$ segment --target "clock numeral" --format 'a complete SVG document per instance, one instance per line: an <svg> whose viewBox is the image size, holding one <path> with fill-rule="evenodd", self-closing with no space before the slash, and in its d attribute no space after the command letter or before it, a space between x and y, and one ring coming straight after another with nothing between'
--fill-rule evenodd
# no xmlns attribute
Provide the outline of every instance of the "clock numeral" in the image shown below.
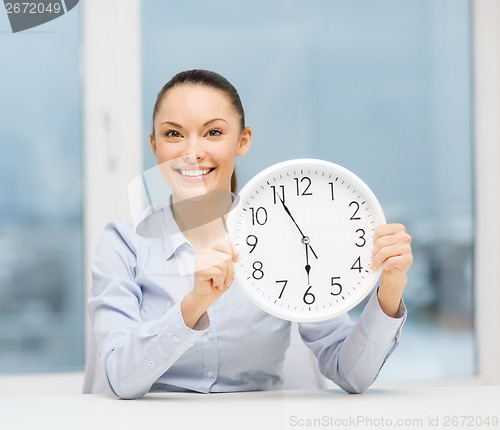
<svg viewBox="0 0 500 430"><path fill-rule="evenodd" d="M361 265L361 261L360 258L362 257L358 257L357 259L351 268L351 270L358 270L358 271L360 274L363 268Z"/></svg>
<svg viewBox="0 0 500 430"><path fill-rule="evenodd" d="M356 243L354 244L358 247L362 247L366 244L366 240L364 236L365 236L365 231L363 229L360 229L356 230L356 233L360 233L359 240L360 238L362 240L361 244Z"/></svg>
<svg viewBox="0 0 500 430"><path fill-rule="evenodd" d="M285 194L284 185L280 185L279 187L281 190L281 195L277 197L276 186L272 185L271 186L271 187L273 191L273 201L276 205L278 200L279 202L280 198L282 202L285 203Z"/></svg>
<svg viewBox="0 0 500 430"><path fill-rule="evenodd" d="M252 266L254 270L252 274L252 275L254 279L259 280L263 278L264 277L264 273L262 269L264 267L263 266L262 262L258 261L255 261Z"/></svg>
<svg viewBox="0 0 500 430"><path fill-rule="evenodd" d="M355 204L356 208L352 216L351 216L350 220L358 220L362 219L360 217L356 217L357 212L358 212L360 207L358 203L356 201L352 201L349 205L350 208L353 204L354 206Z"/></svg>
<svg viewBox="0 0 500 430"><path fill-rule="evenodd" d="M335 287L333 291L330 292L331 295L336 296L342 293L342 287L340 283L334 281L342 279L339 277L332 277L331 280L331 286L334 287Z"/></svg>
<svg viewBox="0 0 500 430"><path fill-rule="evenodd" d="M329 182L330 187L331 191L331 197L332 201L335 200L334 197L334 184L333 182Z"/></svg>
<svg viewBox="0 0 500 430"><path fill-rule="evenodd" d="M302 195L312 195L312 192L307 192L307 191L311 185L311 180L308 176L301 178L300 183L306 181L306 186L302 193L300 193L299 180L298 178L294 178L294 179L296 182L296 188L297 196Z"/></svg>
<svg viewBox="0 0 500 430"><path fill-rule="evenodd" d="M315 298L314 294L309 292L312 287L313 286L309 286L305 293L303 297L303 301L308 305L314 304Z"/></svg>
<svg viewBox="0 0 500 430"><path fill-rule="evenodd" d="M256 246L258 242L258 240L256 236L254 235L251 235L247 236L246 243L250 246L253 248L248 252L251 253L252 253ZM250 242L250 239L253 238L252 241L253 243Z"/></svg>
<svg viewBox="0 0 500 430"><path fill-rule="evenodd" d="M265 208L264 207L260 207L256 209L252 207L250 207L252 219L252 225L258 224L260 225L264 225L267 221L267 212Z"/></svg>
<svg viewBox="0 0 500 430"><path fill-rule="evenodd" d="M279 283L283 283L283 286L280 293L278 298L281 299L282 296L285 288L288 281L289 280L279 280L274 282Z"/></svg>

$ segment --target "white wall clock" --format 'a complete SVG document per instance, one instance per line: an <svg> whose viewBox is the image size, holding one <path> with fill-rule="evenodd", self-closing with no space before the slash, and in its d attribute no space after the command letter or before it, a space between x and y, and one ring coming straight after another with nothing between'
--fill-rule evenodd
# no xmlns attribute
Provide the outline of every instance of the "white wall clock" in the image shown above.
<svg viewBox="0 0 500 430"><path fill-rule="evenodd" d="M227 224L229 237L240 253L240 260L235 265L236 281L252 301L268 313L287 320L307 322L330 319L350 310L369 294L379 278L381 270L374 272L369 269L373 250L373 237L376 227L386 222L381 206L370 188L352 172L331 162L313 159L296 159L276 164L260 172L243 187L228 216Z"/></svg>

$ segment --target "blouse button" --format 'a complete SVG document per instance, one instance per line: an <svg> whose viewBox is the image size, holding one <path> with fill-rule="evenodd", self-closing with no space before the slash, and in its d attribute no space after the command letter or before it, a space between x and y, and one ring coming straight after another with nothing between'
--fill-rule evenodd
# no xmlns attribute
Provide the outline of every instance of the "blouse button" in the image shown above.
<svg viewBox="0 0 500 430"><path fill-rule="evenodd" d="M215 337L214 336L210 331L207 335L207 337L210 341L211 340Z"/></svg>
<svg viewBox="0 0 500 430"><path fill-rule="evenodd" d="M179 337L175 335L172 337L172 339L174 343L178 343L179 341Z"/></svg>
<svg viewBox="0 0 500 430"><path fill-rule="evenodd" d="M210 370L208 370L206 374L208 377L212 377L213 376L213 372Z"/></svg>

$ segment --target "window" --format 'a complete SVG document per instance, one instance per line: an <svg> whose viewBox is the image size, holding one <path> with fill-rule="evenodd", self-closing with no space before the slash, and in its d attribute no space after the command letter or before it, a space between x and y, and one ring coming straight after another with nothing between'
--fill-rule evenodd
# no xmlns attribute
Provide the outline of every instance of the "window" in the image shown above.
<svg viewBox="0 0 500 430"><path fill-rule="evenodd" d="M79 34L79 12L77 8L61 18L24 33L12 34L5 12L0 14L0 50L2 54L2 68L0 116L0 138L2 153L0 160L0 312L0 372L35 372L81 370L83 366L83 300L81 138Z"/></svg>
<svg viewBox="0 0 500 430"><path fill-rule="evenodd" d="M471 122L471 63L469 2L465 0L428 0L416 2L389 0L374 3L355 1L275 1L246 2L218 1L216 9L205 1L179 2L142 1L144 135L149 134L153 106L157 92L177 71L193 68L212 69L226 76L238 89L246 110L247 122L254 130L253 148L236 164L240 186L264 167L285 159L304 157L325 158L349 168L367 182L379 198L389 222L403 222L413 237L415 261L405 295L409 315L401 345L379 378L388 380L453 378L472 376L475 372L475 340L473 328L472 276L474 236ZM155 163L149 146L145 145L145 170Z"/></svg>

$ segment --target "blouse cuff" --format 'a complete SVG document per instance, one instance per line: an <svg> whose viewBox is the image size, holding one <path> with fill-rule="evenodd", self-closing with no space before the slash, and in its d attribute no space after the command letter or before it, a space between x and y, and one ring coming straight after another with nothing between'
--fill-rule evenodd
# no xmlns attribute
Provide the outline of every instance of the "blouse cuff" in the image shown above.
<svg viewBox="0 0 500 430"><path fill-rule="evenodd" d="M375 290L371 296L365 308L360 317L360 323L363 331L368 338L374 341L382 343L389 343L399 339L401 328L406 319L407 315L406 308L402 300L401 300L397 315L395 318L386 315L380 306L377 295L377 290Z"/></svg>
<svg viewBox="0 0 500 430"><path fill-rule="evenodd" d="M177 302L164 317L159 320L160 327L158 334L162 344L166 345L170 345L170 348L177 347L185 348L190 347L192 343L198 339L209 326L209 320L205 313L197 322L194 329L187 327L184 321L180 307L181 303Z"/></svg>

